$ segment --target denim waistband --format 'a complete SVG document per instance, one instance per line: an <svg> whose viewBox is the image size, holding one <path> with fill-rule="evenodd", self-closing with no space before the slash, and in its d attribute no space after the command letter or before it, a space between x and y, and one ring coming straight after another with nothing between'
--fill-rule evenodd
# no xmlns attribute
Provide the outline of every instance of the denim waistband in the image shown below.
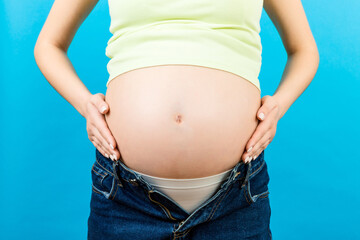
<svg viewBox="0 0 360 240"><path fill-rule="evenodd" d="M128 182L134 185L138 185L139 184L149 191L154 190L154 186L152 186L149 182L145 181L143 177L139 174L133 170L126 166L121 157L116 161L110 160L112 159L104 157L96 148L96 160L99 165L107 172L115 177L120 184L124 181ZM255 172L253 171L259 171L264 163L264 151L262 151L257 158L253 160L248 163L245 163L241 160L234 166L230 173L228 177L222 184L220 188L227 188L231 184L236 181L240 178L244 178L245 181L241 181L243 187L245 185L247 180L250 179Z"/></svg>

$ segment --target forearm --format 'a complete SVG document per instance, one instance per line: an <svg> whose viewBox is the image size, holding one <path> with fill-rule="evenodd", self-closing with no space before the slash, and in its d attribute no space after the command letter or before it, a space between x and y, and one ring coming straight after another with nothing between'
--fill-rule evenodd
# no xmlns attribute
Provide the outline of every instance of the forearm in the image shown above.
<svg viewBox="0 0 360 240"><path fill-rule="evenodd" d="M34 54L36 62L39 68L46 79L59 94L63 97L84 117L85 111L85 104L88 98L92 95L80 79L77 74L65 51L55 46L50 44L43 43L37 45L34 50Z"/></svg>
<svg viewBox="0 0 360 240"><path fill-rule="evenodd" d="M319 63L319 56L317 51L299 51L289 56L286 64L285 69L278 87L273 95L274 98L278 101L280 110L280 118L282 118L285 113L295 101L304 91L309 85L313 79L316 73Z"/></svg>

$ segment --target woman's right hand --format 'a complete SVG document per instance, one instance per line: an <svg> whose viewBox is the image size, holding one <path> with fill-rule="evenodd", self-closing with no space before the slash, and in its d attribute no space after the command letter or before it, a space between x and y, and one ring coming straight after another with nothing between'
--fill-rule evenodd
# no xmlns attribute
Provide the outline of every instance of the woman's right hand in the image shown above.
<svg viewBox="0 0 360 240"><path fill-rule="evenodd" d="M108 113L109 109L108 105L105 101L105 97L103 93L98 93L90 96L87 101L85 105L85 112L84 116L87 120L86 129L88 133L88 138L101 153L103 155L115 161L120 157L120 153L117 149L116 141L107 125L104 114Z"/></svg>

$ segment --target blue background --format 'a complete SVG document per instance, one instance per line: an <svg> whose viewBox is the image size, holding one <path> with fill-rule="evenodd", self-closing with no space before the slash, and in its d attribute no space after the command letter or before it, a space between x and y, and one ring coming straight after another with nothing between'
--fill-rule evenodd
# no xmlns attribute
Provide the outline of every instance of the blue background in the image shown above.
<svg viewBox="0 0 360 240"><path fill-rule="evenodd" d="M359 72L360 40L359 18L360 0L336 1L319 1L303 0L303 4L320 53L320 66L312 83L290 108L278 124L276 136L265 152L271 180L269 184L272 211L271 228L275 240L304 239L360 239L359 227L360 205L359 101L360 79ZM42 75L34 60L33 49L38 35L54 1L44 0L31 1L5 0L0 2L1 17L0 114L0 227L1 239L68 239L86 239L91 189L91 177L90 172L95 156L95 148L87 138L86 121L70 104L55 91ZM68 55L80 77L93 95L101 91L105 95L107 78L105 48L110 35L109 28L110 20L107 1L100 1L78 31L70 47ZM279 83L286 61L286 53L279 35L264 9L261 21L261 33L263 48L263 65L260 75L262 95L272 95Z"/></svg>

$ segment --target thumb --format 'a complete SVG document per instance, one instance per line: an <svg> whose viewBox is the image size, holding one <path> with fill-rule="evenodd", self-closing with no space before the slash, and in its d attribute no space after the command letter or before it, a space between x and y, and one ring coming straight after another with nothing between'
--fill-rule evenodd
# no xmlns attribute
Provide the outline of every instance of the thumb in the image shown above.
<svg viewBox="0 0 360 240"><path fill-rule="evenodd" d="M105 114L109 111L109 107L107 103L104 101L100 103L100 105L99 109L100 113Z"/></svg>
<svg viewBox="0 0 360 240"><path fill-rule="evenodd" d="M261 107L258 109L257 114L257 118L262 121L262 119L263 121L269 112L270 112L271 108L269 103L270 97L271 96L267 95L263 97L262 97L261 101L262 103Z"/></svg>
<svg viewBox="0 0 360 240"><path fill-rule="evenodd" d="M260 120L264 120L267 113L267 109L265 105L264 105L258 109L257 114L257 118Z"/></svg>
<svg viewBox="0 0 360 240"><path fill-rule="evenodd" d="M98 98L96 100L96 105L98 109L99 112L103 114L105 114L109 111L109 107L105 100L105 96L104 95L100 93L99 95L98 93Z"/></svg>

